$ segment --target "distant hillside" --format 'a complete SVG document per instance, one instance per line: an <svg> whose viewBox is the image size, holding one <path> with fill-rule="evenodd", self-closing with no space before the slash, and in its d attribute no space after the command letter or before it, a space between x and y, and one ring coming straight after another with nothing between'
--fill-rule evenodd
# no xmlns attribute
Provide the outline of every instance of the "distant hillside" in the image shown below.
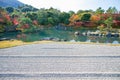
<svg viewBox="0 0 120 80"><path fill-rule="evenodd" d="M7 6L12 7L18 8L16 7L21 6L25 4L17 0L0 0L0 6L3 7L9 7Z"/></svg>

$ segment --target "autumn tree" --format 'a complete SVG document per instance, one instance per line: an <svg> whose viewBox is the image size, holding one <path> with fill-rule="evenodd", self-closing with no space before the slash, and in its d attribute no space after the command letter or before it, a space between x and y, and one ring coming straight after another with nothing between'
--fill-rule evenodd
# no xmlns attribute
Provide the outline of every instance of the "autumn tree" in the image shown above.
<svg viewBox="0 0 120 80"><path fill-rule="evenodd" d="M91 21L96 23L97 22L100 20L100 16L96 15L92 15L90 19Z"/></svg>
<svg viewBox="0 0 120 80"><path fill-rule="evenodd" d="M22 19L21 17L19 21L20 23L17 28L17 30L21 30L23 32L32 32L36 30L37 26L35 26L30 18L27 18L23 17Z"/></svg>
<svg viewBox="0 0 120 80"><path fill-rule="evenodd" d="M0 30L1 28L0 32L4 32L8 27L9 29L12 24L11 18L9 14L8 14L4 8L0 7Z"/></svg>
<svg viewBox="0 0 120 80"><path fill-rule="evenodd" d="M73 14L70 18L69 21L72 22L77 21L75 20L80 20L79 16L77 14Z"/></svg>

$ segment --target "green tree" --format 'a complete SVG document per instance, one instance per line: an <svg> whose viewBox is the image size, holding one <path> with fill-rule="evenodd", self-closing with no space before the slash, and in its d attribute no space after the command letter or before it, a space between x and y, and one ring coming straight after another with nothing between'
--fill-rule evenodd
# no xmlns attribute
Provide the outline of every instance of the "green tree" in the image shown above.
<svg viewBox="0 0 120 80"><path fill-rule="evenodd" d="M48 17L48 23L52 25L55 25L54 20L52 17Z"/></svg>
<svg viewBox="0 0 120 80"><path fill-rule="evenodd" d="M76 13L74 11L70 11L67 13L71 16Z"/></svg>
<svg viewBox="0 0 120 80"><path fill-rule="evenodd" d="M106 11L107 13L112 14L117 13L119 11L115 8L117 7L109 7Z"/></svg>
<svg viewBox="0 0 120 80"><path fill-rule="evenodd" d="M36 12L27 12L25 15L25 17L27 17L31 19L32 20L36 20L38 16Z"/></svg>
<svg viewBox="0 0 120 80"><path fill-rule="evenodd" d="M60 20L59 21L60 11L58 10L53 8L47 9L42 8L42 9L39 10L37 14L38 15L37 19L38 23L42 25L46 25L50 24L55 25L59 24ZM49 21L48 22L48 20L49 20Z"/></svg>
<svg viewBox="0 0 120 80"><path fill-rule="evenodd" d="M113 7L109 7L106 11L107 13L112 14L113 13L112 8Z"/></svg>
<svg viewBox="0 0 120 80"><path fill-rule="evenodd" d="M20 10L23 12L28 12L32 11L31 8L27 7L25 7Z"/></svg>
<svg viewBox="0 0 120 80"><path fill-rule="evenodd" d="M92 14L86 13L82 15L81 20L82 21L90 21L91 15Z"/></svg>
<svg viewBox="0 0 120 80"><path fill-rule="evenodd" d="M10 13L14 12L14 8L12 7L7 7L5 8L8 13Z"/></svg>
<svg viewBox="0 0 120 80"><path fill-rule="evenodd" d="M112 27L113 21L112 17L109 17L108 19L103 22L107 25L106 29L109 31L111 31Z"/></svg>
<svg viewBox="0 0 120 80"><path fill-rule="evenodd" d="M113 13L118 13L118 11L116 7L113 7Z"/></svg>
<svg viewBox="0 0 120 80"><path fill-rule="evenodd" d="M37 20L40 25L47 25L48 23L48 13L44 10L39 10L37 14L38 15Z"/></svg>
<svg viewBox="0 0 120 80"><path fill-rule="evenodd" d="M100 7L97 9L96 9L95 13L98 14L102 14L106 11Z"/></svg>
<svg viewBox="0 0 120 80"><path fill-rule="evenodd" d="M70 14L65 12L62 12L60 15L60 23L62 23L68 25L69 23Z"/></svg>

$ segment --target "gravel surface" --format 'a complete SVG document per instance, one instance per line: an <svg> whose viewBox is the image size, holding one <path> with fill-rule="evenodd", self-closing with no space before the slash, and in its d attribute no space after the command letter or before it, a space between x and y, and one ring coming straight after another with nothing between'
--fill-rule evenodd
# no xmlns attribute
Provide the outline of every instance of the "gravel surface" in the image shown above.
<svg viewBox="0 0 120 80"><path fill-rule="evenodd" d="M0 49L0 80L120 80L120 46L99 45L93 44L70 44L52 43L48 43L46 44L38 44L26 45L9 48L4 49Z"/></svg>
<svg viewBox="0 0 120 80"><path fill-rule="evenodd" d="M27 55L42 55L40 56L49 55L51 56L52 55L62 56L65 55L69 56L67 55L73 55L71 56L75 55L78 56L76 55L83 56L120 56L120 46L115 46L103 45L87 44L70 44L54 43L49 43L45 44L38 44L26 45L20 46L9 48L4 49L0 49L0 55L24 55L24 56Z"/></svg>

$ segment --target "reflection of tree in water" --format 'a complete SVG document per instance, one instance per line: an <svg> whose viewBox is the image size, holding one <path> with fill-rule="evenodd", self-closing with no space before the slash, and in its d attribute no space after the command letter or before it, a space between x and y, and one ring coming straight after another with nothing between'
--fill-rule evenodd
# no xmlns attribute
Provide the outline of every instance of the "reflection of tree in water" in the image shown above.
<svg viewBox="0 0 120 80"><path fill-rule="evenodd" d="M15 33L17 32L12 32L8 34L9 33L0 34L1 39L2 38L6 38L15 39L21 40L26 42L39 41L47 38L53 40L51 39L55 40L58 39L56 40L63 41L72 41L70 40L75 41L86 42L87 40L91 42L100 43L113 43L113 41L117 41L120 42L120 38L114 37L106 37L92 36L85 36L81 35L75 36L74 33L76 30L65 30L67 31L62 30L58 30L51 28L53 29L45 29L38 32L28 33L19 33L21 32ZM82 33L82 31L80 30L78 31Z"/></svg>
<svg viewBox="0 0 120 80"><path fill-rule="evenodd" d="M20 34L19 34L15 37L19 40L21 40L27 42L35 41L39 41L40 39L39 34L37 33L22 33Z"/></svg>
<svg viewBox="0 0 120 80"><path fill-rule="evenodd" d="M17 34L17 36L16 36L18 40L25 40L27 37L27 35L23 33L21 34Z"/></svg>
<svg viewBox="0 0 120 80"><path fill-rule="evenodd" d="M94 36L89 36L88 35L87 40L90 40L92 42L97 42L98 41L98 37Z"/></svg>
<svg viewBox="0 0 120 80"><path fill-rule="evenodd" d="M92 42L105 43L113 43L114 41L118 41L119 44L120 39L119 38L109 37L102 37L92 36L88 36L87 40L90 40Z"/></svg>

